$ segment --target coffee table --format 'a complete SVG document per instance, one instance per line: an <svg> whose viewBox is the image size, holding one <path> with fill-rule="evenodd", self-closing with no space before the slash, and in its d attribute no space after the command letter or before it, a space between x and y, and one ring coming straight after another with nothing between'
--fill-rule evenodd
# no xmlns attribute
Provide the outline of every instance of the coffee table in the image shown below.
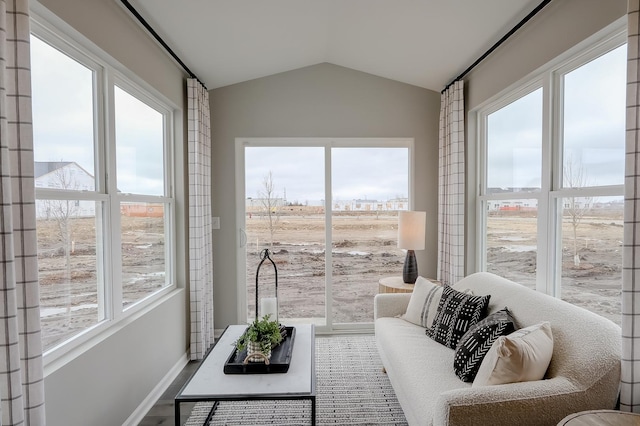
<svg viewBox="0 0 640 426"><path fill-rule="evenodd" d="M252 374L225 374L222 369L233 349L233 343L246 330L247 325L231 325L227 327L214 346L208 353L175 398L175 425L180 426L180 403L187 402L215 401L205 425L209 424L211 418L214 414L219 401L266 400L311 400L311 424L316 425L315 331L313 324L295 326L296 332L290 366L287 373Z"/></svg>

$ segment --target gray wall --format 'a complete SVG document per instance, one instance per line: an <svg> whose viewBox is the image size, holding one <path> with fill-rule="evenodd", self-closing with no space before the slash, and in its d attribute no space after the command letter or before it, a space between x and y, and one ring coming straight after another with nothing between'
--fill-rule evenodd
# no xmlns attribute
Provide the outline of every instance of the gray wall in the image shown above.
<svg viewBox="0 0 640 426"><path fill-rule="evenodd" d="M66 356L66 364L56 363L45 368L45 389L47 425L54 426L119 425L126 421L151 392L174 367L184 361L187 347L186 292L181 289L155 303L152 307L118 324L94 342ZM184 76L181 70L148 36L114 0L43 0L39 2L178 106L183 109L185 87ZM185 243L182 237L178 243L178 252L183 254L177 265L180 287L185 285ZM180 116L177 139L180 160L183 160L184 121ZM185 220L183 206L178 213L179 235L185 236ZM183 197L186 190L180 192Z"/></svg>
<svg viewBox="0 0 640 426"><path fill-rule="evenodd" d="M104 426L123 425L151 392L176 365L185 352L185 341L186 319L184 313L184 290L180 290L158 304L151 311L132 320L109 336L45 378L46 418L48 426ZM150 407L146 407L139 415L143 416ZM151 404L160 396L156 395Z"/></svg>
<svg viewBox="0 0 640 426"><path fill-rule="evenodd" d="M236 137L410 137L415 139L415 210L427 210L427 250L416 252L420 273L425 276L436 277L438 147L439 93L326 63L316 65L210 91L213 149L213 215L221 217L221 228L214 233L214 280L215 326L217 330L238 321L237 313L236 266L237 229L235 205L235 155L234 146Z"/></svg>

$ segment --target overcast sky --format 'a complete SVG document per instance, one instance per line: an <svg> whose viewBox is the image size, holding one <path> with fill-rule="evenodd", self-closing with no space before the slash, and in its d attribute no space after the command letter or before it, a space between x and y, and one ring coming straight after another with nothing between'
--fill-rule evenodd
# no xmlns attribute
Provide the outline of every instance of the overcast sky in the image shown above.
<svg viewBox="0 0 640 426"><path fill-rule="evenodd" d="M47 162L68 161L77 163L89 173L95 177L94 161L93 72L83 65L54 49L32 35L31 43L35 161ZM117 151L117 185L120 192L150 195L163 195L163 115L116 86L114 95L116 128L115 133Z"/></svg>
<svg viewBox="0 0 640 426"><path fill-rule="evenodd" d="M576 167L582 167L588 183L592 185L623 185L625 130L626 63L626 46L622 46L567 74L564 80L565 95L564 100L564 139L565 159L571 158ZM488 125L489 146L488 151L488 188L507 188L540 187L542 144L542 90L538 89L490 115Z"/></svg>
<svg viewBox="0 0 640 426"><path fill-rule="evenodd" d="M86 68L32 36L31 40L32 80L34 128L35 161L75 161L92 175L94 174L93 155L93 127L92 72Z"/></svg>
<svg viewBox="0 0 640 426"><path fill-rule="evenodd" d="M590 185L623 184L624 156L626 46L621 47L568 74L565 79L564 137L566 153L584 172ZM74 161L94 176L92 72L88 69L32 36L32 70L35 161ZM537 90L489 116L488 187L539 187L541 171L542 117L542 90ZM162 115L123 91L115 89L118 181L119 191L156 195L162 195ZM333 196L335 200L368 199L382 200L408 196L406 149L370 148L333 148ZM264 190L263 179L272 170L276 194L292 202L316 202L325 198L323 148L266 148L248 147L246 151L246 197L259 197Z"/></svg>
<svg viewBox="0 0 640 426"><path fill-rule="evenodd" d="M297 148L293 147L246 147L245 152L245 177L246 197L255 198L262 198L264 193L264 179L271 171L277 197L286 198L288 202L313 203L325 199L324 184L324 147ZM384 200L408 196L408 148L332 148L332 177L333 199L342 201L355 199Z"/></svg>

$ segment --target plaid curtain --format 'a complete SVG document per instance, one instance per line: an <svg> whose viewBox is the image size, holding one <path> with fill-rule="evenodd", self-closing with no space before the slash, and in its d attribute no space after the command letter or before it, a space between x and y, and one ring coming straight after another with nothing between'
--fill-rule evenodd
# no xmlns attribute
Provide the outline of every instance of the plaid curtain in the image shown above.
<svg viewBox="0 0 640 426"><path fill-rule="evenodd" d="M2 418L2 425L45 425L43 366L40 320L37 254L33 144L31 104L29 7L27 0L2 0L0 4L0 193L1 200L0 219L0 362L0 390Z"/></svg>
<svg viewBox="0 0 640 426"><path fill-rule="evenodd" d="M195 79L191 78L187 80L188 96L189 202L189 246L190 268L190 311L191 333L190 356L192 360L202 359L214 339L213 312L213 269L211 207L211 156L210 113L208 91Z"/></svg>
<svg viewBox="0 0 640 426"><path fill-rule="evenodd" d="M640 0L628 0L628 45L626 143L624 230L622 286L622 368L620 406L622 411L640 412L640 311L635 312L640 305L640 127L640 49L639 38L640 16Z"/></svg>
<svg viewBox="0 0 640 426"><path fill-rule="evenodd" d="M465 207L464 201L465 189L465 162L464 139L465 124L464 119L464 81L457 81L441 95L440 123L439 130L439 181L438 226L438 254L437 277L445 285L451 285L464 277L464 229Z"/></svg>

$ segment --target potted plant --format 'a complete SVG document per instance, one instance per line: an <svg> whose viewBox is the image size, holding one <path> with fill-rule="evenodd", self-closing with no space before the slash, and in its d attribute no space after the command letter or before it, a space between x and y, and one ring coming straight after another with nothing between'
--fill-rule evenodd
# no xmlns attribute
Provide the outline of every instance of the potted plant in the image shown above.
<svg viewBox="0 0 640 426"><path fill-rule="evenodd" d="M236 347L239 351L247 349L247 356L246 361L257 362L264 360L267 365L271 355L272 348L279 344L283 339L280 327L277 321L270 320L270 315L266 315L261 319L256 318L248 327L235 343Z"/></svg>

